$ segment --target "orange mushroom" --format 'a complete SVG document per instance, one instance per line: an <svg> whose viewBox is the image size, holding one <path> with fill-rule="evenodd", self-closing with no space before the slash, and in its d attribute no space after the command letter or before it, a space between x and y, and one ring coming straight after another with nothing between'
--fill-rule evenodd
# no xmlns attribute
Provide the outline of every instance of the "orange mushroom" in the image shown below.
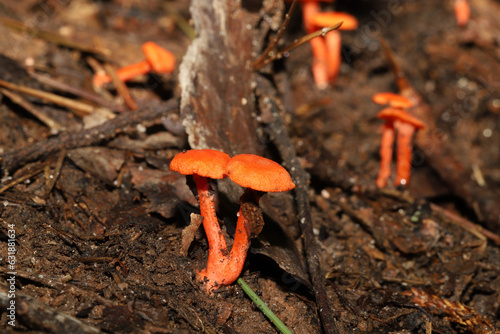
<svg viewBox="0 0 500 334"><path fill-rule="evenodd" d="M246 188L240 199L240 207L233 244L231 252L225 261L221 263L208 264L206 270L199 272L209 291L221 285L228 285L235 281L241 273L250 244L250 240L252 232L252 225L242 208L246 205L250 203L257 205L263 192L278 192L292 190L295 186L288 173L282 166L275 162L262 157L250 154L239 154L230 159L226 166L226 172L230 179L241 186Z"/></svg>
<svg viewBox="0 0 500 334"><path fill-rule="evenodd" d="M316 28L316 29L328 27L336 24L340 22L343 22L341 26L336 30L334 30L326 34L324 38L327 51L327 64L328 82L333 83L336 79L340 70L341 60L341 35L340 31L355 30L358 26L358 22L356 18L350 14L339 12L318 12L312 17L311 22Z"/></svg>
<svg viewBox="0 0 500 334"><path fill-rule="evenodd" d="M381 188L385 186L391 171L390 163L392 159L392 148L394 141L394 132L397 131L397 157L396 161L397 167L395 186L408 185L410 179L411 169L412 147L412 138L415 131L424 127L426 125L418 119L402 109L389 107L384 109L377 114L377 117L386 121L383 130L380 154L381 156L381 162L380 171L376 181L377 186Z"/></svg>
<svg viewBox="0 0 500 334"><path fill-rule="evenodd" d="M229 155L216 150L206 149L195 149L177 154L172 160L170 164L170 169L184 175L192 175L196 184L200 206L200 212L203 217L203 225L207 236L209 247L208 266L224 260L226 256L227 250L226 242L219 225L215 210L214 196L214 192L210 190L209 179L221 179L226 177L226 164L230 159Z"/></svg>
<svg viewBox="0 0 500 334"><path fill-rule="evenodd" d="M152 71L159 73L170 73L174 70L176 61L175 57L172 53L153 42L147 42L142 45L142 50L145 55L146 59L140 62L123 67L117 71L118 78L122 81L127 81L137 76L146 74ZM111 77L104 73L95 73L93 80L93 84L98 87L102 87L103 84L111 82Z"/></svg>

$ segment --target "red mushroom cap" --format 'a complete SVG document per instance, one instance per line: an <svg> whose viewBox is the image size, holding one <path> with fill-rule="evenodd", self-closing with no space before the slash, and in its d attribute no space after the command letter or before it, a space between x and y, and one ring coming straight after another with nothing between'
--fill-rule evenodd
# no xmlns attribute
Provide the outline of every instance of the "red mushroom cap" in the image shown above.
<svg viewBox="0 0 500 334"><path fill-rule="evenodd" d="M414 116L403 110L398 108L393 108L389 107L383 109L377 114L377 118L386 120L387 121L393 121L397 120L413 125L416 129L420 129L425 127L425 123L424 123Z"/></svg>
<svg viewBox="0 0 500 334"><path fill-rule="evenodd" d="M322 28L331 26L343 21L342 25L337 30L353 30L357 29L358 25L357 19L353 16L349 14L341 12L321 12L316 14L311 20L313 24L317 26Z"/></svg>
<svg viewBox="0 0 500 334"><path fill-rule="evenodd" d="M227 174L232 181L243 187L265 192L278 192L287 191L296 188L288 172L279 164L271 160L252 154L240 154L231 158L226 167L227 171Z"/></svg>
<svg viewBox="0 0 500 334"><path fill-rule="evenodd" d="M383 93L378 93L374 95L373 94L372 101L375 103L381 105L385 105L389 104L391 107L398 108L409 108L413 106L413 102L409 99L401 95L395 93L389 92L381 92Z"/></svg>
<svg viewBox="0 0 500 334"><path fill-rule="evenodd" d="M147 42L142 45L142 50L149 64L154 72L161 73L170 73L174 71L175 67L176 60L174 55L169 51L161 47L157 44L153 42Z"/></svg>
<svg viewBox="0 0 500 334"><path fill-rule="evenodd" d="M196 174L200 176L215 179L221 179L227 176L225 173L226 171L226 165L230 159L229 155L220 151L209 149L195 149L177 154L172 160L170 164L170 169L184 175L191 175Z"/></svg>

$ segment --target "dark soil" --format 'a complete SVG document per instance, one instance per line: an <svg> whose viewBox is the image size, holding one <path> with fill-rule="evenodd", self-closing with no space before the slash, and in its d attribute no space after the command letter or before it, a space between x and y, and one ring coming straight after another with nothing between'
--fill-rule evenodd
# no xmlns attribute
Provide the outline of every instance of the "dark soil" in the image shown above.
<svg viewBox="0 0 500 334"><path fill-rule="evenodd" d="M0 80L60 95L91 109L69 107L10 88L0 88L0 275L0 328L7 333L277 333L276 329L235 283L208 296L195 273L206 265L208 246L203 230L199 229L190 243L181 237L198 205L185 177L168 170L169 162L177 153L190 148L214 148L232 155L253 152L284 164L297 184L296 190L281 194L266 194L261 201L266 226L254 241L241 276L293 333L499 333L500 324L500 91L500 2L492 0L471 0L472 19L464 29L456 26L452 1L339 1L321 6L353 14L361 22L357 31L343 32L343 62L338 80L324 91L316 88L311 72L311 50L307 43L256 72L250 66L277 32L290 5L281 1L132 1L51 1L21 0L0 3ZM421 101L411 112L426 122L426 129L416 134L411 181L406 189L394 186L392 177L386 190L375 187L379 166L380 120L375 117L380 108L371 101L372 94L385 91L400 92ZM141 43L152 40L174 53L178 62L174 73L142 75L121 88L111 84L97 90L92 87L92 75L107 62L116 68L143 60ZM232 240L241 190L226 179L218 182L218 213L227 241ZM305 34L299 5L278 45L279 50ZM74 91L53 87L40 77L53 79ZM14 321L7 308L14 300L16 308ZM130 110L135 100L138 110Z"/></svg>

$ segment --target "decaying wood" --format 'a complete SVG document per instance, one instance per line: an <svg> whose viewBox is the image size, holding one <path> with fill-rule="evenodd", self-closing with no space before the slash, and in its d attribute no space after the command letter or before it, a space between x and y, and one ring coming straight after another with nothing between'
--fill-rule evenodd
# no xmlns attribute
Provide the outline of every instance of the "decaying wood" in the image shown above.
<svg viewBox="0 0 500 334"><path fill-rule="evenodd" d="M335 322L331 308L330 308L325 286L325 276L322 271L319 262L317 241L313 232L312 221L309 202L309 176L298 160L294 146L285 127L277 105L269 97L266 102L268 103L272 116L272 120L269 124L274 142L283 158L285 166L289 169L296 186L295 192L298 209L298 218L303 235L305 252L310 275L313 286L316 302L318 306L318 310L325 333L337 333L339 332Z"/></svg>
<svg viewBox="0 0 500 334"><path fill-rule="evenodd" d="M181 100L181 117L189 137L189 143L192 148L209 148L221 150L231 155L242 153L262 154L263 150L256 135L257 124L252 84L254 80L252 67L253 57L252 31L248 27L249 23L249 14L240 8L240 2L232 0L209 2L201 0L194 0L190 8L192 17L198 36L189 47L180 66L179 79L182 91Z"/></svg>

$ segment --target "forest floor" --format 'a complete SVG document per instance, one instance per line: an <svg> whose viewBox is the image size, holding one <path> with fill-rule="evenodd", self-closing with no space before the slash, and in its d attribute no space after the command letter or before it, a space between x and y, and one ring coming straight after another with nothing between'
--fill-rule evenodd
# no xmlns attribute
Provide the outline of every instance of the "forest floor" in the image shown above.
<svg viewBox="0 0 500 334"><path fill-rule="evenodd" d="M322 4L324 10L346 11L360 20L358 30L342 32L342 65L336 82L324 89L317 89L311 72L312 52L308 42L256 72L249 65L263 51L278 30L291 3L279 0L163 1L18 0L0 3L0 265L0 327L8 333L274 333L278 332L236 283L207 294L195 274L206 265L208 245L202 228L188 240L182 234L199 206L184 177L168 170L173 156L189 148L215 148L230 154L255 153L284 164L297 182L297 190L262 197L265 228L253 242L241 276L293 333L498 333L500 326L500 72L500 2L492 0L471 0L472 15L467 27L457 27L451 1L340 1ZM426 123L426 128L416 134L410 185L396 188L393 174L384 190L376 187L382 121L375 116L383 108L370 100L376 92L400 92L420 101L412 112ZM93 74L111 64L115 69L144 59L140 45L151 40L171 51L178 61L174 73L141 75L118 89L111 83L100 88L92 87ZM218 214L227 241L232 239L241 190L226 179L218 182ZM299 5L278 45L280 49L305 34ZM32 96L23 86L63 96L75 104L63 106L49 97ZM320 281L314 279L314 262L320 266ZM7 310L14 300L15 312Z"/></svg>

